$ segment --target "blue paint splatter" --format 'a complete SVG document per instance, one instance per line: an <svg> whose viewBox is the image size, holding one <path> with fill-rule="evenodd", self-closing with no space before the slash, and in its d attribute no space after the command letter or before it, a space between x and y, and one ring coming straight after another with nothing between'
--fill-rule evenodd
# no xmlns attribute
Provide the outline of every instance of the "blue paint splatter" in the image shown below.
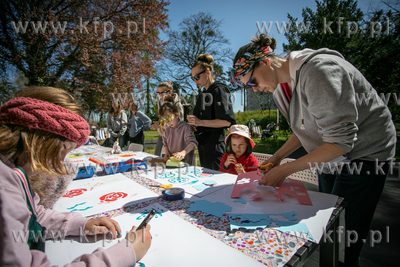
<svg viewBox="0 0 400 267"><path fill-rule="evenodd" d="M190 185L197 183L198 181L199 180L194 180L196 181L192 181L185 184Z"/></svg>
<svg viewBox="0 0 400 267"><path fill-rule="evenodd" d="M169 183L176 184L180 184L185 183L189 181L189 178L185 177L181 178L173 178L168 180Z"/></svg>
<svg viewBox="0 0 400 267"><path fill-rule="evenodd" d="M67 208L68 210L73 209L78 206L81 205L85 204L87 202L83 202L83 203L76 204L76 205L70 208Z"/></svg>
<svg viewBox="0 0 400 267"><path fill-rule="evenodd" d="M149 212L150 211L147 211L143 213L138 217L137 218L136 220L141 220L145 218ZM157 211L153 218L163 217L162 216L162 214L161 213ZM163 212L163 210L160 211Z"/></svg>
<svg viewBox="0 0 400 267"><path fill-rule="evenodd" d="M84 211L88 209L93 208L93 206L88 206L90 207L87 207L83 209L75 209L71 210L71 212L80 211Z"/></svg>
<svg viewBox="0 0 400 267"><path fill-rule="evenodd" d="M240 197L239 197L232 202L239 202L243 204L247 204L247 201L244 199Z"/></svg>

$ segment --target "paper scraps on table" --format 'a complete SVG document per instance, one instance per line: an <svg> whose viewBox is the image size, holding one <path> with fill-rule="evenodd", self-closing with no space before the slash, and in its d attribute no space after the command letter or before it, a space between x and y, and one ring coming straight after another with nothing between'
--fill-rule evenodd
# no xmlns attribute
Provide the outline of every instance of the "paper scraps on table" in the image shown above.
<svg viewBox="0 0 400 267"><path fill-rule="evenodd" d="M239 197L232 202L239 202L243 204L247 204L247 201L244 199L240 197Z"/></svg>
<svg viewBox="0 0 400 267"><path fill-rule="evenodd" d="M256 199L265 197L269 197L273 196L283 201L289 197L295 197L301 205L313 205L309 197L306 189L303 182L295 180L289 178L285 180L279 188L275 188L267 186L258 185L258 180L262 179L258 172L249 172L247 173L239 174L232 192L231 198L235 198L239 197L244 193L249 193L253 194L252 199Z"/></svg>
<svg viewBox="0 0 400 267"><path fill-rule="evenodd" d="M204 182L200 184L195 185L191 186L199 191L201 191L211 187L215 185L216 183L216 181L210 180L206 181L204 181Z"/></svg>
<svg viewBox="0 0 400 267"><path fill-rule="evenodd" d="M196 184L198 185L193 185L192 187L199 191L205 190L206 189L210 187L204 184Z"/></svg>
<svg viewBox="0 0 400 267"><path fill-rule="evenodd" d="M305 223L296 223L294 224L290 222L282 221L273 221L281 227L275 229L285 233L289 233L296 236L301 238L314 240L314 239L309 229Z"/></svg>
<svg viewBox="0 0 400 267"><path fill-rule="evenodd" d="M212 203L212 202L205 200L197 200L199 201L194 201L194 202L190 207L188 211L189 212L197 211L201 211L208 214L209 215L214 215L218 217L222 217L226 212L231 211L231 207L221 202Z"/></svg>

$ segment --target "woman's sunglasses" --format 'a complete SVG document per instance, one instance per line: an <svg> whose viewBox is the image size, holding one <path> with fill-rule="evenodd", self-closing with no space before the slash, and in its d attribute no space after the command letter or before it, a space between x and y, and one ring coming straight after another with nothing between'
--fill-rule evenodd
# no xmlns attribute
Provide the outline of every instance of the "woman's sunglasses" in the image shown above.
<svg viewBox="0 0 400 267"><path fill-rule="evenodd" d="M172 121L175 117L175 115L171 114L172 115L161 117L163 118L160 118L159 122L159 126L161 127Z"/></svg>
<svg viewBox="0 0 400 267"><path fill-rule="evenodd" d="M255 68L253 68L251 75L248 82L245 84L250 87L254 87L258 86L258 84L250 82L252 81L252 78L254 71Z"/></svg>
<svg viewBox="0 0 400 267"><path fill-rule="evenodd" d="M207 70L206 68L205 70L204 70L197 74L192 77L191 77L194 82L196 80L197 81L201 78L199 76Z"/></svg>

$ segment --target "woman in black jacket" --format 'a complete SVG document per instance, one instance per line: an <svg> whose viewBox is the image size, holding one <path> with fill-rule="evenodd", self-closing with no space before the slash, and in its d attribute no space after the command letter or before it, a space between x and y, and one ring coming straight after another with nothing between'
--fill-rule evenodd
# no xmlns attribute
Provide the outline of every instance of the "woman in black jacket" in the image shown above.
<svg viewBox="0 0 400 267"><path fill-rule="evenodd" d="M221 159L225 152L225 129L236 123L234 112L230 97L230 92L227 86L223 83L214 80L213 75L214 68L213 67L214 61L212 56L208 54L201 54L192 68L191 74L193 80L200 88L205 87L198 99L192 115L187 115L188 123L193 126L198 144L198 148L201 166L207 168L219 171Z"/></svg>

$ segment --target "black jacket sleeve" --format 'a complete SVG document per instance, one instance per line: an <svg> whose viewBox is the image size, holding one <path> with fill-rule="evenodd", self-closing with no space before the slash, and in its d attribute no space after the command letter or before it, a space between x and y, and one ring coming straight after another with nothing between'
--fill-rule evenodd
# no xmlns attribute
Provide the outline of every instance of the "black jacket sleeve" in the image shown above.
<svg viewBox="0 0 400 267"><path fill-rule="evenodd" d="M233 106L231 100L231 96L228 87L224 84L220 82L214 82L208 89L207 91L204 91L200 94L195 106L193 114L197 117L202 120L212 120L217 119L229 121L231 125L236 124L235 116L233 110ZM206 128L213 129L208 127L198 127L201 128ZM201 129L200 130L206 131L209 129Z"/></svg>

